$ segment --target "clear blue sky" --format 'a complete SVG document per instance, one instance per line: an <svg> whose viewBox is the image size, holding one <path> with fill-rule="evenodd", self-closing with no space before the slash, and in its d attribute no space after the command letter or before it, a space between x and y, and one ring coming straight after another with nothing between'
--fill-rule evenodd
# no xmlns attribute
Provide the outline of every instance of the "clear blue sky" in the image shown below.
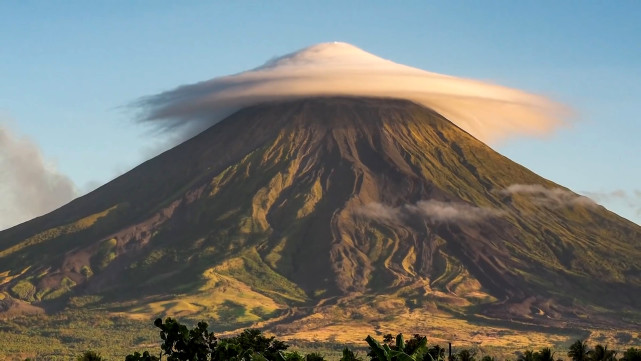
<svg viewBox="0 0 641 361"><path fill-rule="evenodd" d="M344 41L389 60L434 72L484 80L548 96L573 108L577 115L573 126L544 139L514 139L494 148L545 177L579 192L600 197L598 201L629 219L641 224L641 121L638 108L641 101L641 1L504 1L391 2L365 1L270 2L136 1L17 1L0 3L0 123L35 142L47 160L69 177L81 191L107 181L138 164L166 140L147 126L134 123L135 114L123 107L139 98L190 83L251 69L269 59L319 42Z"/></svg>

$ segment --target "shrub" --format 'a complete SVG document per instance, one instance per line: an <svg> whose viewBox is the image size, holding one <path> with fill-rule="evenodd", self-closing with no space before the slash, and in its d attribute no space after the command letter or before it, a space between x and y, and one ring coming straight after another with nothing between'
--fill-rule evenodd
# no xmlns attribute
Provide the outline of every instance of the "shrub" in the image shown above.
<svg viewBox="0 0 641 361"><path fill-rule="evenodd" d="M101 355L93 351L85 351L82 355L77 357L76 360L79 361L107 361L101 357Z"/></svg>

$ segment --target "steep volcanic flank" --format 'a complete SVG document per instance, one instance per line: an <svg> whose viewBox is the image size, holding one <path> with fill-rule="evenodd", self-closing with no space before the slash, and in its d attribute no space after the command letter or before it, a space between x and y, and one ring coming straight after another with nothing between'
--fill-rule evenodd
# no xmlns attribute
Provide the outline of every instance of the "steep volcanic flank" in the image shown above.
<svg viewBox="0 0 641 361"><path fill-rule="evenodd" d="M295 320L315 313L339 323L331 307L358 310L362 319L374 322L376 311L400 318L410 314L448 313L457 317L480 317L540 324L582 323L605 324L638 323L641 288L641 228L533 173L498 154L433 111L407 101L390 99L331 97L262 104L240 110L217 125L55 212L0 233L0 281L6 305L30 303L50 311L61 305L84 308L104 307L131 315L150 317L160 314L215 318L218 325L244 325L262 321Z"/></svg>

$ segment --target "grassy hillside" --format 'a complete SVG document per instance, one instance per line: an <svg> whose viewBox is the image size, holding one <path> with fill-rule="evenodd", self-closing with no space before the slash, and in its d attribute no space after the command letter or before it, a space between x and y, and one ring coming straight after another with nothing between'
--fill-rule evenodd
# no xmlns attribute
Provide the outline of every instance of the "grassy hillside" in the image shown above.
<svg viewBox="0 0 641 361"><path fill-rule="evenodd" d="M636 329L641 323L641 231L640 227L505 158L429 109L402 100L354 98L318 98L249 107L179 146L143 164L110 183L52 213L0 233L0 305L4 316L85 312L144 321L163 315L210 319L219 331L257 325L297 339L345 340L372 328L389 329L397 326L432 332L439 322L472 341L476 325L492 325L500 333L565 329L580 330L590 327Z"/></svg>

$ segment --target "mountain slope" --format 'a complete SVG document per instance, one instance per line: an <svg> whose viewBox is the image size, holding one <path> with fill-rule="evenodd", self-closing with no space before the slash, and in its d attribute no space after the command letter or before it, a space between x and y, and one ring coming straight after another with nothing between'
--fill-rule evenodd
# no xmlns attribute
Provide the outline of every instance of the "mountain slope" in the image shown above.
<svg viewBox="0 0 641 361"><path fill-rule="evenodd" d="M0 233L0 282L5 310L16 310L19 303L27 313L39 307L50 313L61 307L90 309L101 308L135 317L151 317L159 314L212 318L224 326L292 324L321 314L328 323L356 317L370 323L382 312L399 319L411 314L441 314L544 325L638 325L641 287L641 228L593 203L537 175L497 153L433 111L407 101L392 99L329 97L269 103L243 109L205 132L149 161L95 191L51 213Z"/></svg>

